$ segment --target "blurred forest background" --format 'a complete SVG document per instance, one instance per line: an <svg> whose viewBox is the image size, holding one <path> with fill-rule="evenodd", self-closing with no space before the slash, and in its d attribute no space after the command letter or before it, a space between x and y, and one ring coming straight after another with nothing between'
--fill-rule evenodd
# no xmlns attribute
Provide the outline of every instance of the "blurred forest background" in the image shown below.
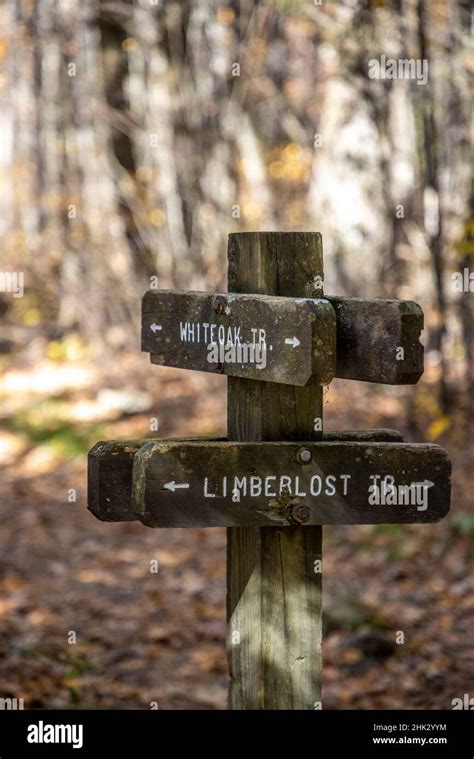
<svg viewBox="0 0 474 759"><path fill-rule="evenodd" d="M3 516L0 543L0 697L24 697L26 707L147 708L152 700L164 707L224 708L226 695L225 630L225 535L220 530L151 531L135 524L102 525L86 512L86 452L98 439L162 435L223 434L225 414L225 378L154 368L139 351L140 300L154 276L161 286L213 290L226 288L226 236L233 231L303 229L323 233L326 294L415 299L425 311L425 374L416 387L398 388L334 381L325 396L326 429L396 426L413 441L437 441L449 448L454 464L452 515L438 526L327 527L325 554L325 661L323 703L326 708L446 707L473 688L474 532L471 423L473 292L455 288L452 274L473 270L474 235L471 132L473 51L469 0L276 0L272 2L191 0L2 0L0 11L0 272L24 272L24 297L0 291L0 500ZM428 60L429 82L368 78L369 60L379 57ZM405 630L405 645L395 645L395 630ZM149 561L160 561L159 575L149 574Z"/></svg>

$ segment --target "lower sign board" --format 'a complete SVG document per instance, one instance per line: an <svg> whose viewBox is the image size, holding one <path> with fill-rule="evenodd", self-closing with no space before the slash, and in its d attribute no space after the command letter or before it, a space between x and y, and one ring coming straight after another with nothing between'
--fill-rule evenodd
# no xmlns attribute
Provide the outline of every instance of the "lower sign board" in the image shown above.
<svg viewBox="0 0 474 759"><path fill-rule="evenodd" d="M132 493L133 460L135 455L142 446L151 442L151 438L143 439L100 441L90 451L88 457L88 508L99 520L113 522L137 520L137 516L133 510ZM404 438L399 431L388 429L367 429L369 430L346 431L323 433L323 440L332 441L399 442L403 442ZM225 442L226 438L190 437L174 439L174 442Z"/></svg>
<svg viewBox="0 0 474 759"><path fill-rule="evenodd" d="M209 293L169 291L148 291L143 298L142 311L142 350L150 353L152 363L165 366L220 373L238 377L301 386L314 382L321 384L328 384L335 374L336 358L336 317L332 305L326 299L288 298L264 295L222 294L213 295Z"/></svg>
<svg viewBox="0 0 474 759"><path fill-rule="evenodd" d="M442 447L432 444L345 442L262 442L256 443L155 441L143 445L134 456L132 493L134 512L145 525L157 527L230 526L285 526L290 525L400 523L435 522L449 511L451 464L447 453Z"/></svg>

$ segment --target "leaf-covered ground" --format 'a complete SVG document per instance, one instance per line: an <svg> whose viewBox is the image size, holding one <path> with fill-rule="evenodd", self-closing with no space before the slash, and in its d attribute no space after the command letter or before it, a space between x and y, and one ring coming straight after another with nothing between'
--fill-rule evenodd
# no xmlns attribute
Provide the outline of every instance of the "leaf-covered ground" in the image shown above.
<svg viewBox="0 0 474 759"><path fill-rule="evenodd" d="M155 700L161 708L225 708L227 681L225 651L225 531L217 529L152 530L134 523L102 524L86 508L86 450L98 439L151 436L150 428L158 422L160 436L225 433L225 378L149 367L146 358L125 355L107 371L82 359L51 358L14 370L7 366L0 386L2 409L0 436L2 525L0 537L0 697L24 698L26 708L148 708ZM414 441L435 440L449 449L454 465L452 514L438 525L327 527L324 532L324 596L325 612L323 708L452 708L451 699L474 693L474 578L473 574L474 516L469 480L472 464L465 409L460 405L449 415L440 414L429 374L418 388L386 388L336 380L325 394L325 427L330 430L387 426L398 428ZM159 573L150 573L150 561L158 559Z"/></svg>

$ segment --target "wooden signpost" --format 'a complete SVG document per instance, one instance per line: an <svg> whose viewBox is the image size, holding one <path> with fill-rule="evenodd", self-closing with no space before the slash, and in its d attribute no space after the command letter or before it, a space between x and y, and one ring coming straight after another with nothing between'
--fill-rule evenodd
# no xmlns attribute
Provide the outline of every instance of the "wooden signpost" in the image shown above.
<svg viewBox="0 0 474 759"><path fill-rule="evenodd" d="M418 338L424 322L420 307L410 302L323 297L322 237L315 233L241 233L229 236L229 294L214 294L166 291L146 293L143 304L142 346L156 364L228 374L228 439L194 439L107 441L96 444L89 454L89 509L103 521L140 520L144 525L156 527L226 526L228 530L227 573L228 657L230 674L229 707L236 709L308 709L321 708L321 541L323 524L435 522L448 512L450 500L450 463L446 451L437 445L407 444L399 433L389 430L322 433L322 385L337 377L392 384L416 383L423 370L423 350Z"/></svg>

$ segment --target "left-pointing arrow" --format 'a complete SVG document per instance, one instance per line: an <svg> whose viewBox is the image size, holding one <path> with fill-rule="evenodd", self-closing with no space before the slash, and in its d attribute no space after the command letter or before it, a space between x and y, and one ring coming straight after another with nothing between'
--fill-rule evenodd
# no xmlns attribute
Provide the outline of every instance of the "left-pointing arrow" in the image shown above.
<svg viewBox="0 0 474 759"><path fill-rule="evenodd" d="M152 324L151 324L150 328L154 333L162 330L162 326L154 323Z"/></svg>
<svg viewBox="0 0 474 759"><path fill-rule="evenodd" d="M179 484L174 481L170 481L164 485L164 488L169 490L173 492L175 492L176 489L180 489L189 488L189 484L185 483Z"/></svg>

